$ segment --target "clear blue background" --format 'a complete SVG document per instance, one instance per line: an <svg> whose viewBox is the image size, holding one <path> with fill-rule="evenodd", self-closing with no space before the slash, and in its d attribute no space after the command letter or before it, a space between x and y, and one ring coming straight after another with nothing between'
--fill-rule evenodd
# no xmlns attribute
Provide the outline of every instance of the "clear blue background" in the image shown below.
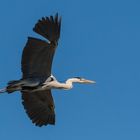
<svg viewBox="0 0 140 140"><path fill-rule="evenodd" d="M53 91L56 107L56 125L39 128L33 125L26 115L21 103L21 96L19 92L14 93L10 95L4 94L0 96L0 140L54 140L133 140L140 140L140 1L130 0L68 0L1 0L0 3L0 73L0 87L4 87L9 80L20 79L21 76L20 65L22 50L27 40L27 36L40 37L32 31L32 29L37 20L43 16L48 16L57 12L62 16L62 24L61 37L59 42L59 46L56 53L53 66L53 74L61 81L74 76L80 76L98 81L96 85L82 85L76 84L74 89L67 91L61 91L57 90Z"/></svg>

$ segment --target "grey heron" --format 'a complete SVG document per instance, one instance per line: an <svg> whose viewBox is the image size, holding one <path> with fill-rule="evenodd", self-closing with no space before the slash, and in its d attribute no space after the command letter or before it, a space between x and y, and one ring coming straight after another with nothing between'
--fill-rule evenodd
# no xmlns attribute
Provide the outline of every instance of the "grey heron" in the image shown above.
<svg viewBox="0 0 140 140"><path fill-rule="evenodd" d="M36 126L41 126L50 124L54 125L55 123L55 108L53 98L51 93L51 89L71 89L74 82L81 83L95 83L95 81L88 80L80 77L76 77L70 78L64 83L59 82L52 74L51 70L52 66L52 63L56 48L57 48L60 35L61 21L61 17L59 17L57 13L55 16L44 17L37 22L32 30L44 37L46 40L39 39L31 37L28 37L27 43L26 44L23 50L21 65L22 73L22 78L19 80L13 80L8 82L6 88L0 90L0 93L5 93L3 92L12 93L16 91L20 91L22 96L22 103L27 114L32 121Z"/></svg>

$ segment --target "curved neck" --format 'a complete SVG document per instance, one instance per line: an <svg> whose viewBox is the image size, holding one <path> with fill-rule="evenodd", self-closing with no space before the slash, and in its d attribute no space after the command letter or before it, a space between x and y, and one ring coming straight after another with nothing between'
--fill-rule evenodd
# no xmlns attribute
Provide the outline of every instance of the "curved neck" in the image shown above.
<svg viewBox="0 0 140 140"><path fill-rule="evenodd" d="M73 82L77 82L79 81L75 78L71 78L67 80L66 81L65 83L61 83L56 80L57 81L53 81L48 84L47 87L50 87L56 89L63 89L67 90L72 88L73 86Z"/></svg>
<svg viewBox="0 0 140 140"><path fill-rule="evenodd" d="M78 81L74 78L71 78L65 81L67 82L64 83L59 83L59 87L57 88L67 89L71 89L73 86L73 82L77 82Z"/></svg>
<svg viewBox="0 0 140 140"><path fill-rule="evenodd" d="M79 81L75 78L69 78L66 82L66 84L72 84L73 82L77 82Z"/></svg>

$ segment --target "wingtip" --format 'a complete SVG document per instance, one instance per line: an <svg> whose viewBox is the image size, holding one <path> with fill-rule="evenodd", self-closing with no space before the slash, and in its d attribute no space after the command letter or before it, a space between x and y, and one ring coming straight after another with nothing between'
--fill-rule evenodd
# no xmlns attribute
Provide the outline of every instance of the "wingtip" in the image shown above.
<svg viewBox="0 0 140 140"><path fill-rule="evenodd" d="M41 35L50 41L58 41L58 40L60 36L60 31L61 21L61 17L57 15L59 14L57 12L54 16L52 15L45 17L43 17L39 20L38 21L33 28L33 31Z"/></svg>
<svg viewBox="0 0 140 140"><path fill-rule="evenodd" d="M51 114L52 115L48 115L48 119L46 120L36 120L32 121L32 123L36 124L34 125L40 127L50 125L55 125L55 115Z"/></svg>

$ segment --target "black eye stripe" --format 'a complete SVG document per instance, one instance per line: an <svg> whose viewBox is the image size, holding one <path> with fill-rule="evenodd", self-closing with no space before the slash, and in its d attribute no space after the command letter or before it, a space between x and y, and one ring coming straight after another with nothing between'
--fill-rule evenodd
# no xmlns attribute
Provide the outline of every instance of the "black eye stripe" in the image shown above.
<svg viewBox="0 0 140 140"><path fill-rule="evenodd" d="M73 78L77 78L81 80L83 78L79 77L75 77Z"/></svg>

